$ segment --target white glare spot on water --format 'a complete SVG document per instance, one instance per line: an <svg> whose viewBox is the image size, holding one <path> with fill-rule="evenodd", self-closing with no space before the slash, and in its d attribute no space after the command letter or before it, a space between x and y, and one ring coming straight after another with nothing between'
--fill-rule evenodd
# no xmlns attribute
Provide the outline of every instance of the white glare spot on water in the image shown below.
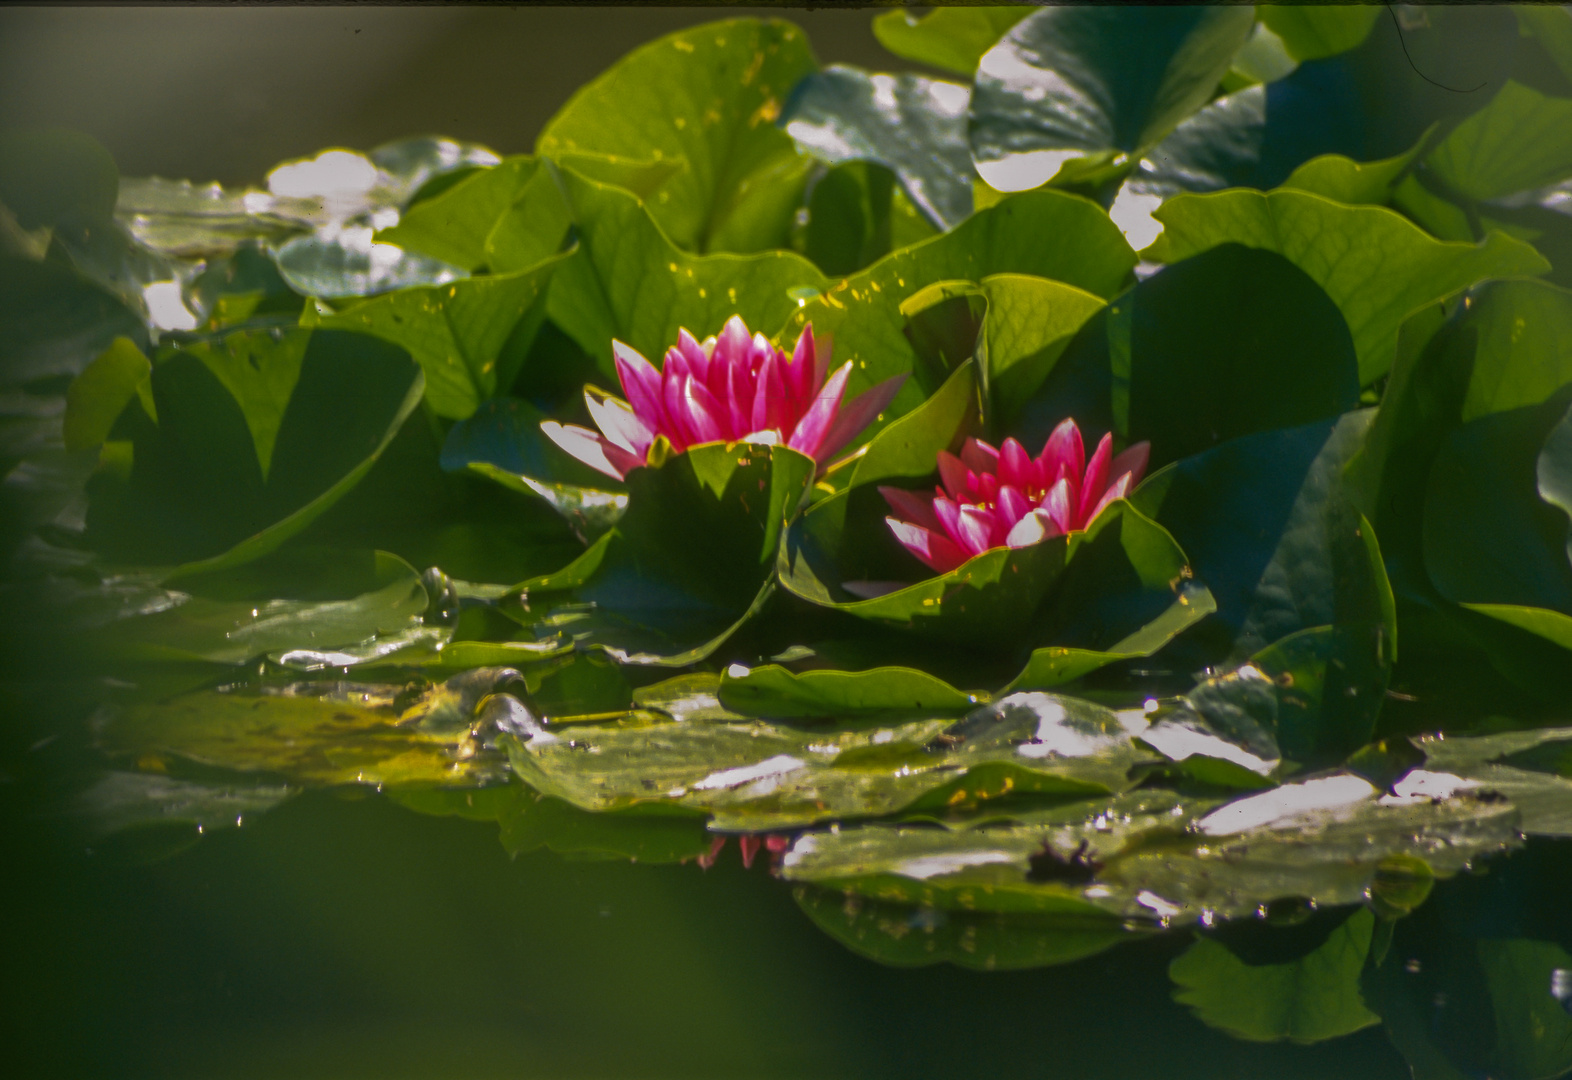
<svg viewBox="0 0 1572 1080"><path fill-rule="evenodd" d="M378 170L368 157L345 150L327 150L312 158L280 165L267 175L268 190L274 195L300 198L353 196L369 192L378 181Z"/></svg>
<svg viewBox="0 0 1572 1080"><path fill-rule="evenodd" d="M1112 895L1112 890L1108 887L1104 885L1094 885L1085 889L1083 892L1084 897L1095 899L1108 897Z"/></svg>
<svg viewBox="0 0 1572 1080"><path fill-rule="evenodd" d="M1153 217L1153 213L1163 202L1161 195L1137 193L1127 184L1122 186L1109 210L1109 217L1125 236L1131 247L1138 251L1150 245L1162 234L1164 226Z"/></svg>
<svg viewBox="0 0 1572 1080"><path fill-rule="evenodd" d="M1141 735L1143 741L1174 761L1182 761L1193 756L1209 757L1231 762L1259 775L1266 776L1279 764L1280 759L1264 759L1218 736L1196 730L1182 724L1164 721L1154 725Z"/></svg>
<svg viewBox="0 0 1572 1080"><path fill-rule="evenodd" d="M1301 824L1320 816L1349 810L1374 796L1377 789L1362 777L1351 774L1341 774L1282 786L1266 793L1237 800L1209 814L1198 822L1201 831L1208 836L1228 836L1259 828L1280 828Z"/></svg>
<svg viewBox="0 0 1572 1080"><path fill-rule="evenodd" d="M726 673L727 676L734 679L739 679L747 677L750 673L750 669L746 666L741 664L733 663L727 668Z"/></svg>
<svg viewBox="0 0 1572 1080"><path fill-rule="evenodd" d="M196 329L198 322L197 317L186 307L179 283L172 280L152 283L143 288L142 295L153 323L158 329L188 331Z"/></svg>
<svg viewBox="0 0 1572 1080"><path fill-rule="evenodd" d="M1391 794L1381 798L1378 803L1383 806L1402 806L1452 798L1459 793L1479 786L1478 782L1462 778L1452 774L1427 771L1422 769L1413 769L1393 785Z"/></svg>
<svg viewBox="0 0 1572 1080"><path fill-rule="evenodd" d="M371 216L372 228L378 231L391 228L397 225L400 219L400 211L395 207L383 207L373 212Z"/></svg>
<svg viewBox="0 0 1572 1080"><path fill-rule="evenodd" d="M895 874L920 880L950 874L972 866L1015 861L1016 855L1001 851L968 851L921 856L903 861L892 868Z"/></svg>
<svg viewBox="0 0 1572 1080"><path fill-rule="evenodd" d="M885 744L891 742L894 738L895 734L893 730L885 729L879 731L872 736L871 741L874 744Z"/></svg>
<svg viewBox="0 0 1572 1080"><path fill-rule="evenodd" d="M777 755L755 765L732 768L714 773L692 785L695 790L709 790L732 787L764 779L775 779L805 767L806 763L799 759L785 754Z"/></svg>
<svg viewBox="0 0 1572 1080"><path fill-rule="evenodd" d="M784 854L782 858L782 865L786 868L793 867L805 857L811 855L817 848L817 838L812 834L804 834L798 838Z"/></svg>
<svg viewBox="0 0 1572 1080"><path fill-rule="evenodd" d="M1020 153L995 161L976 161L975 165L979 174L988 185L998 191L1008 193L1034 189L1049 181L1065 163L1086 156L1083 150L1043 150Z"/></svg>
<svg viewBox="0 0 1572 1080"><path fill-rule="evenodd" d="M1181 913L1184 908L1180 905L1176 905L1150 890L1142 890L1137 895L1136 899L1142 905L1150 909L1164 919L1169 919Z"/></svg>

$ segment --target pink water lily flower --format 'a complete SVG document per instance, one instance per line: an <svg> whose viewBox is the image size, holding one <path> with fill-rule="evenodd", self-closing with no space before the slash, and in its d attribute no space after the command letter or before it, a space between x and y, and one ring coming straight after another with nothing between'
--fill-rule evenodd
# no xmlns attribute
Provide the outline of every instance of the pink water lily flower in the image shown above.
<svg viewBox="0 0 1572 1080"><path fill-rule="evenodd" d="M599 432L549 421L542 424L543 432L571 455L618 480L645 463L655 438L663 435L677 453L702 443L739 441L787 446L822 463L843 448L890 403L906 378L903 374L880 383L849 402L842 402L852 365L848 362L829 374L830 351L827 340L816 347L811 325L804 328L790 357L759 334L751 334L740 316L732 316L718 336L699 343L686 329L679 330L677 344L667 351L661 371L625 343L612 341L616 370L627 401L585 393L587 405Z"/></svg>
<svg viewBox="0 0 1572 1080"><path fill-rule="evenodd" d="M941 450L937 458L942 485L931 500L912 491L888 487L878 488L896 515L885 518L898 541L929 567L942 575L987 550L1000 547L1019 548L1087 527L1113 500L1123 497L1140 481L1149 460L1149 443L1135 443L1116 457L1111 454L1111 436L1105 434L1087 463L1082 438L1075 421L1067 419L1052 431L1041 453L1034 460L1017 440L1009 437L998 450L983 441L967 438L959 457Z"/></svg>

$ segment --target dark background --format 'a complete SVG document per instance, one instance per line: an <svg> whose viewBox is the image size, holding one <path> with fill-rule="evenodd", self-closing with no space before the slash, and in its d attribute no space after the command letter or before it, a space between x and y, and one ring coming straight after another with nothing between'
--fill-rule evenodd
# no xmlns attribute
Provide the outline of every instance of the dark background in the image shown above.
<svg viewBox="0 0 1572 1080"><path fill-rule="evenodd" d="M275 163L335 146L364 150L403 136L434 134L483 143L503 154L529 152L540 129L578 87L641 43L687 26L742 15L777 15L803 26L821 63L843 62L887 70L912 68L881 48L870 30L875 8L805 10L800 8L536 6L236 6L0 7L0 125L60 125L87 132L108 146L124 175L256 184Z"/></svg>

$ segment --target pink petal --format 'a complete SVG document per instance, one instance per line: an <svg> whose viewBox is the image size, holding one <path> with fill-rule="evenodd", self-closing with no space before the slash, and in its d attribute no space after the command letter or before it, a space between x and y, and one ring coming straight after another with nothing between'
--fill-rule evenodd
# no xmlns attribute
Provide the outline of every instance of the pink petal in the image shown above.
<svg viewBox="0 0 1572 1080"><path fill-rule="evenodd" d="M828 379L792 433L787 446L817 460L822 443L837 414L851 368L851 363L847 362Z"/></svg>
<svg viewBox="0 0 1572 1080"><path fill-rule="evenodd" d="M1070 531L1072 510L1069 499L1069 487L1067 479L1059 479L1044 496L1039 505L1051 518L1058 532L1065 533Z"/></svg>
<svg viewBox="0 0 1572 1080"><path fill-rule="evenodd" d="M686 407L688 424L695 438L698 443L724 440L726 436L722 421L724 410L711 393L696 377L685 380L683 398Z"/></svg>
<svg viewBox="0 0 1572 1080"><path fill-rule="evenodd" d="M655 436L654 430L632 411L630 407L613 398L598 399L587 390L584 395L587 408L593 421L611 443L641 459L645 456Z"/></svg>
<svg viewBox="0 0 1572 1080"><path fill-rule="evenodd" d="M786 383L791 403L790 415L794 423L804 415L819 388L824 384L822 379L815 380L815 354L812 330L810 325L804 328L795 347L790 361L786 366Z"/></svg>
<svg viewBox="0 0 1572 1080"><path fill-rule="evenodd" d="M1000 486L997 474L985 472L980 474L975 474L975 490L979 501L985 503L994 503L997 499Z"/></svg>
<svg viewBox="0 0 1572 1080"><path fill-rule="evenodd" d="M1139 484L1144 475L1149 462L1150 448L1149 442L1143 441L1130 446L1114 458L1109 469L1109 475L1115 477L1127 472L1131 474L1130 484L1132 488Z"/></svg>
<svg viewBox="0 0 1572 1080"><path fill-rule="evenodd" d="M857 437L890 403L904 384L907 374L901 374L879 383L842 406L826 434L820 448L820 459L829 459Z"/></svg>
<svg viewBox="0 0 1572 1080"><path fill-rule="evenodd" d="M961 530L962 546L977 555L1003 543L1007 530L1003 528L991 508L967 504L960 507L958 524Z"/></svg>
<svg viewBox="0 0 1572 1080"><path fill-rule="evenodd" d="M673 350L667 354L667 366L663 374L663 403L668 429L661 432L667 436L676 452L683 452L687 446L700 440L695 436L691 426L684 394L684 387L693 377L686 372L687 363L681 355Z"/></svg>
<svg viewBox="0 0 1572 1080"><path fill-rule="evenodd" d="M768 850L773 853L780 853L790 846L790 838L785 834L770 834L765 837L765 844Z"/></svg>
<svg viewBox="0 0 1572 1080"><path fill-rule="evenodd" d="M679 329L676 350L683 358L684 373L693 375L703 380L708 378L710 362L709 355L699 342L685 329Z"/></svg>
<svg viewBox="0 0 1572 1080"><path fill-rule="evenodd" d="M1074 521L1074 527L1083 527L1090 519L1087 515L1102 496L1108 482L1111 453L1111 434L1105 434L1099 442L1091 461L1087 466Z"/></svg>
<svg viewBox="0 0 1572 1080"><path fill-rule="evenodd" d="M773 350L765 360L757 377L751 411L751 427L757 431L774 429L779 431L783 426L782 420L787 410L787 395L782 368L782 355Z"/></svg>
<svg viewBox="0 0 1572 1080"><path fill-rule="evenodd" d="M724 373L723 386L717 395L724 406L728 438L735 439L751 431L751 405L753 397L752 380L745 366L737 365L721 369Z"/></svg>
<svg viewBox="0 0 1572 1080"><path fill-rule="evenodd" d="M554 421L544 421L541 425L542 432L571 456L607 475L622 480L629 471L644 464L644 460L629 453L597 433L578 426L562 425Z"/></svg>
<svg viewBox="0 0 1572 1080"><path fill-rule="evenodd" d="M626 397L635 412L652 432L660 430L663 417L661 373L638 352L620 341L613 340L612 345L616 370Z"/></svg>
<svg viewBox="0 0 1572 1080"><path fill-rule="evenodd" d="M712 356L712 360L728 365L746 362L749 349L752 343L752 336L740 315L733 315L724 325L720 333Z"/></svg>
<svg viewBox="0 0 1572 1080"><path fill-rule="evenodd" d="M1062 534L1046 511L1037 508L1023 517L1013 526L1006 538L1006 546L1013 548L1025 547Z"/></svg>
<svg viewBox="0 0 1572 1080"><path fill-rule="evenodd" d="M1089 527L1103 511L1110 504L1117 499L1124 498L1130 489L1130 474L1124 474L1108 487L1102 497L1089 513L1082 527Z"/></svg>
<svg viewBox="0 0 1572 1080"><path fill-rule="evenodd" d="M753 860L763 844L762 838L754 835L743 835L738 837L742 860L745 868L750 868Z"/></svg>
<svg viewBox="0 0 1572 1080"><path fill-rule="evenodd" d="M1010 485L1003 485L996 500L998 514L1004 527L1012 527L1033 509L1029 501L1018 488Z"/></svg>
<svg viewBox="0 0 1572 1080"><path fill-rule="evenodd" d="M1031 482L1034 474L1033 462L1021 444L1013 438L1007 438L1000 449L997 474L1001 483L1025 489Z"/></svg>
<svg viewBox="0 0 1572 1080"><path fill-rule="evenodd" d="M1079 479L1082 475L1085 466L1083 441L1078 427L1073 419L1066 419L1057 426L1050 435L1038 460L1043 466L1042 474L1045 481L1051 484L1059 474L1061 465L1066 466L1069 474Z"/></svg>
<svg viewBox="0 0 1572 1080"><path fill-rule="evenodd" d="M942 531L942 526L932 508L932 500L907 490L882 485L877 488L893 512L912 524L934 531Z"/></svg>
<svg viewBox="0 0 1572 1080"><path fill-rule="evenodd" d="M950 497L958 501L975 498L977 494L975 480L976 474L970 472L962 461L946 451L938 451L937 464L942 484Z"/></svg>
<svg viewBox="0 0 1572 1080"><path fill-rule="evenodd" d="M1000 452L988 443L969 437L965 441L961 450L960 459L968 468L979 474L986 472L997 472L1000 456Z"/></svg>
<svg viewBox="0 0 1572 1080"><path fill-rule="evenodd" d="M947 573L966 562L968 557L966 552L945 537L929 530L889 516L886 521L898 542L927 566L940 574Z"/></svg>
<svg viewBox="0 0 1572 1080"><path fill-rule="evenodd" d="M713 866L720 852L724 846L726 838L721 836L716 838L712 841L708 853L697 856L696 861L700 867L706 870Z"/></svg>

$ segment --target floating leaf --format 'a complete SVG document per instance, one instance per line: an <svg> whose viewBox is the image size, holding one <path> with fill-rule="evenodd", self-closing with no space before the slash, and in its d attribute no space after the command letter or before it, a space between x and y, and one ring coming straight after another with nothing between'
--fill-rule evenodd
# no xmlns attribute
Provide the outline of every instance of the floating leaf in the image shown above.
<svg viewBox="0 0 1572 1080"><path fill-rule="evenodd" d="M1425 158L1426 164L1448 187L1469 199L1483 201L1549 185L1572 176L1572 100L1550 97L1514 81L1508 81L1486 107L1466 118Z"/></svg>
<svg viewBox="0 0 1572 1080"><path fill-rule="evenodd" d="M800 304L790 293L796 289L822 290L827 281L811 263L792 252L776 251L752 255L688 255L673 245L640 202L628 193L563 172L579 230L580 250L557 270L548 300L547 314L590 355L594 356L608 380L615 377L610 340L619 339L655 361L675 342L678 329L685 326L701 338L718 331L726 319L738 313L750 327L777 327Z"/></svg>
<svg viewBox="0 0 1572 1080"><path fill-rule="evenodd" d="M895 55L970 78L975 73L980 59L1012 26L1034 10L1031 6L1003 6L999 7L938 7L918 17L906 10L889 11L876 16L872 24L873 32L879 43Z"/></svg>
<svg viewBox="0 0 1572 1080"><path fill-rule="evenodd" d="M134 403L123 416L131 418L132 466L125 484L101 473L89 508L88 537L117 556L168 565L195 559L182 572L236 565L267 553L312 522L365 475L421 398L423 375L402 350L367 337L334 330L276 332L239 330L217 341L198 342L159 361L150 374L157 424ZM264 462L261 441L271 432L272 451Z"/></svg>
<svg viewBox="0 0 1572 1080"><path fill-rule="evenodd" d="M1279 253L1299 267L1329 295L1343 313L1358 352L1361 385L1368 385L1391 367L1399 327L1409 315L1488 277L1533 276L1549 267L1529 246L1495 232L1478 245L1438 242L1394 212L1373 206L1349 207L1305 192L1286 190L1262 193L1241 190L1205 195L1180 195L1168 201L1156 214L1166 230L1146 255L1170 264L1228 241Z"/></svg>
<svg viewBox="0 0 1572 1080"><path fill-rule="evenodd" d="M911 668L887 667L862 671L810 670L798 673L774 664L748 669L735 664L723 674L717 695L723 705L740 713L770 718L839 717L862 712L938 712L967 710L978 703L980 695L961 692L936 677Z"/></svg>
<svg viewBox="0 0 1572 1080"><path fill-rule="evenodd" d="M521 357L505 363L502 353L516 327L544 293L554 274L569 255L551 257L529 269L420 288L403 288L394 293L361 302L319 320L320 326L368 333L407 350L426 373L426 400L439 416L462 419L472 414L481 401L509 388Z"/></svg>
<svg viewBox="0 0 1572 1080"><path fill-rule="evenodd" d="M912 202L939 229L952 228L972 212L973 169L966 134L968 87L909 74L871 74L856 68L836 65L805 77L793 91L780 123L802 150L832 165L860 159L887 167L899 178Z"/></svg>
<svg viewBox="0 0 1572 1080"><path fill-rule="evenodd" d="M1345 52L1362 45L1381 13L1373 7L1347 6L1303 6L1263 5L1259 12L1260 21L1282 40L1286 49L1294 59L1301 62L1315 60Z"/></svg>
<svg viewBox="0 0 1572 1080"><path fill-rule="evenodd" d="M952 724L947 718L914 719L880 728L814 732L743 720L631 725L573 725L570 738L547 729L506 741L515 770L532 788L592 811L654 803L682 806L714 814L713 829L755 831L791 828L829 819L887 814L915 804L941 810L1013 793L1053 800L1126 788L1129 767L1152 759L1132 744L1113 712L1087 702L1044 694L1020 694L984 707L957 723L947 745L929 745Z"/></svg>
<svg viewBox="0 0 1572 1080"><path fill-rule="evenodd" d="M791 139L774 124L791 89L817 67L802 31L786 21L738 19L684 29L638 48L577 92L539 135L536 154L551 158L584 152L637 160L680 160L686 165L647 200L655 222L680 247L694 252L754 252L783 246L806 179L807 161L799 156Z"/></svg>
<svg viewBox="0 0 1572 1080"><path fill-rule="evenodd" d="M376 242L371 226L349 225L293 238L276 250L277 268L291 289L301 294L329 299L348 299L415 287L445 284L467 276L463 270L436 259L406 251L396 245Z"/></svg>
<svg viewBox="0 0 1572 1080"><path fill-rule="evenodd" d="M1023 274L1060 281L1098 297L1109 297L1121 289L1134 264L1134 255L1115 224L1091 201L1045 189L1013 196L973 215L949 233L892 253L866 270L834 284L793 314L779 336L792 337L810 321L817 334L833 334L837 359L855 362L847 390L853 394L893 375L915 370L915 353L903 332L906 322L900 306L924 287L940 281L978 281L996 274ZM924 395L916 380L909 380L885 415L886 421L914 409ZM1052 244L1041 243L1042 236L1054 236Z"/></svg>
<svg viewBox="0 0 1572 1080"><path fill-rule="evenodd" d="M1288 964L1248 965L1216 940L1202 937L1170 965L1169 973L1176 986L1174 1000L1190 1007L1199 1020L1239 1038L1254 1041L1288 1039L1297 1043L1311 1043L1342 1036L1381 1022L1362 1002L1359 982L1370 948L1375 916L1363 908L1349 916L1316 950Z"/></svg>
<svg viewBox="0 0 1572 1080"><path fill-rule="evenodd" d="M1253 25L1252 13L1240 8L1061 8L1041 8L1021 21L979 61L971 109L971 144L983 178L999 190L1024 190L1051 179L1063 163L1073 158L1119 151L1135 159L1208 101L1238 48L1243 44Z"/></svg>

